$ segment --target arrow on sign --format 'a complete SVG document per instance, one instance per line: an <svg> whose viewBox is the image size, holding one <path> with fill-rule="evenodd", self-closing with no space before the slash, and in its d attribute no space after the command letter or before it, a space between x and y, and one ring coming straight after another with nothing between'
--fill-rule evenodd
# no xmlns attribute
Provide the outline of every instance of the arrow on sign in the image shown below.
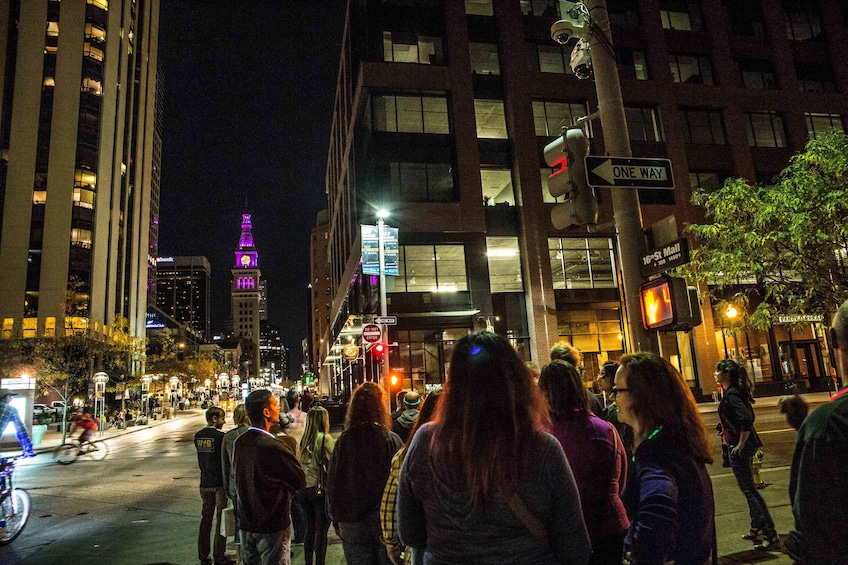
<svg viewBox="0 0 848 565"><path fill-rule="evenodd" d="M611 187L624 186L639 188L674 188L673 179L671 173L671 162L667 159L648 159L588 156L586 160L588 181L590 185L611 186Z"/></svg>

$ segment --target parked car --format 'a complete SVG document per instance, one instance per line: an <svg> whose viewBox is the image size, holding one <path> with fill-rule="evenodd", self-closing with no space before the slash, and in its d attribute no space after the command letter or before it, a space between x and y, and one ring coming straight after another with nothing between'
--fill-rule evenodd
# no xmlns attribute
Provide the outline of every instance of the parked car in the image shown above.
<svg viewBox="0 0 848 565"><path fill-rule="evenodd" d="M42 415L47 416L51 416L55 413L52 407L44 404L33 404L33 415L36 416Z"/></svg>

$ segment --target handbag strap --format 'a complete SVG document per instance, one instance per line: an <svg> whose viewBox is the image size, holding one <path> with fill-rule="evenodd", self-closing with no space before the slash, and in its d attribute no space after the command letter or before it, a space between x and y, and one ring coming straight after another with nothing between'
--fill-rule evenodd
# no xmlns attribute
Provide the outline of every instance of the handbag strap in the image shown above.
<svg viewBox="0 0 848 565"><path fill-rule="evenodd" d="M549 548L550 544L546 527L529 509L521 497L514 491L511 496L505 497L507 504L519 520L520 520L527 531L540 541L545 548Z"/></svg>

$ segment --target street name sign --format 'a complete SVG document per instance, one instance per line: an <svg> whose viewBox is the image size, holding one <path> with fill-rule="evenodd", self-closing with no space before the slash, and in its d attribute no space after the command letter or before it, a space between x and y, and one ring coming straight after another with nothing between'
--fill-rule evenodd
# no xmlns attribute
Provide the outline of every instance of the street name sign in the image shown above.
<svg viewBox="0 0 848 565"><path fill-rule="evenodd" d="M641 276L646 277L670 270L672 268L689 263L690 258L687 239L681 238L653 251L642 257L642 262L640 266Z"/></svg>
<svg viewBox="0 0 848 565"><path fill-rule="evenodd" d="M631 158L619 157L587 156L585 160L588 185L616 187L673 189L674 185L670 160L662 158Z"/></svg>
<svg viewBox="0 0 848 565"><path fill-rule="evenodd" d="M362 337L365 342L370 343L375 343L379 342L382 338L382 331L379 325L373 324L368 324L363 327L362 333Z"/></svg>
<svg viewBox="0 0 848 565"><path fill-rule="evenodd" d="M389 325L397 325L397 316L378 316L374 318L374 324Z"/></svg>

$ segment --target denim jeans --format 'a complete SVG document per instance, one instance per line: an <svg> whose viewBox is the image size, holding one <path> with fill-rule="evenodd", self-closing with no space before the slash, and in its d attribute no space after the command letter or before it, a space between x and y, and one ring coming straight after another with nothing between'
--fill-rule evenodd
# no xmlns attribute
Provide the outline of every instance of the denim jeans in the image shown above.
<svg viewBox="0 0 848 565"><path fill-rule="evenodd" d="M200 488L200 494L202 502L201 519L198 536L198 557L201 562L210 558L210 533L214 538L214 544L213 557L215 561L222 561L225 555L226 545L226 538L220 535L222 510L227 507L227 496L224 487ZM212 529L214 517L214 532Z"/></svg>
<svg viewBox="0 0 848 565"><path fill-rule="evenodd" d="M313 565L313 554L315 565L325 565L327 548L328 531L330 524L325 505L325 496L315 496L315 486L297 492L296 496L304 512L305 525L304 558L306 565Z"/></svg>
<svg viewBox="0 0 848 565"><path fill-rule="evenodd" d="M269 533L255 533L241 530L241 564L246 565L290 565L291 540L290 535L291 527L281 531Z"/></svg>
<svg viewBox="0 0 848 565"><path fill-rule="evenodd" d="M378 512L374 511L363 520L358 522L339 522L339 536L342 542L343 550L347 565L391 565L385 546L381 541L382 535Z"/></svg>
<svg viewBox="0 0 848 565"><path fill-rule="evenodd" d="M733 472L739 486L748 503L751 524L752 528L763 530L764 535L770 538L776 535L775 527L765 502L757 490L753 480L752 459L758 448L750 443L740 450L739 456L731 456L731 463Z"/></svg>

